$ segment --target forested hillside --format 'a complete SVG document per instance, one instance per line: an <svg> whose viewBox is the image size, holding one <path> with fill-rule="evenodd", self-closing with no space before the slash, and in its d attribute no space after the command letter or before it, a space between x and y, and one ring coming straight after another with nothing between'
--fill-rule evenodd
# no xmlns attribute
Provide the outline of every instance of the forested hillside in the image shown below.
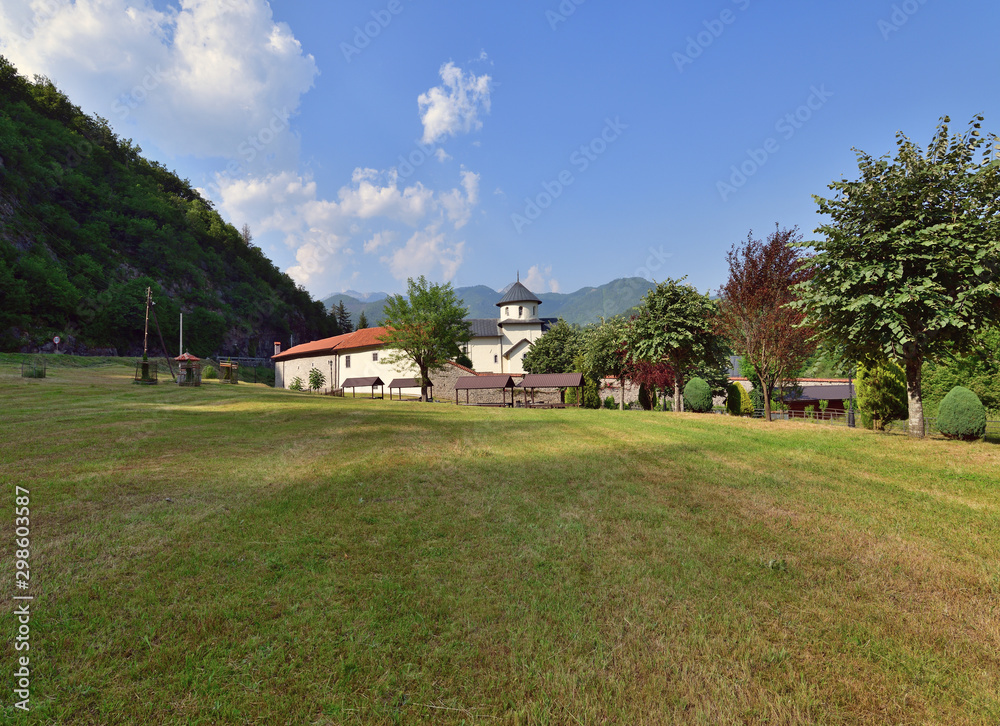
<svg viewBox="0 0 1000 726"><path fill-rule="evenodd" d="M85 115L46 79L26 80L0 56L0 349L33 351L57 334L68 342L60 347L78 353L114 351L120 355L141 353L146 288L151 286L168 352L176 355L179 311L185 314L185 347L195 354L267 354L273 341L308 340L336 333L335 324L321 304L272 264L259 248L223 219L189 184L156 162L143 159L140 148L116 136L105 120Z"/></svg>

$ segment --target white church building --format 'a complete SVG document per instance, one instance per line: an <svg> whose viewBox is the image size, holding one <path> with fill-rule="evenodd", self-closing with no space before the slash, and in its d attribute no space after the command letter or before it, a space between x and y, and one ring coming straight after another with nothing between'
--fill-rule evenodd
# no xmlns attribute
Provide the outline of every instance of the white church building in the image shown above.
<svg viewBox="0 0 1000 726"><path fill-rule="evenodd" d="M481 373L489 372L511 374L524 374L523 359L531 344L542 336L557 321L537 316L542 301L517 280L506 292L496 304L499 309L497 319L468 319L473 335L465 351L471 360L475 371Z"/></svg>
<svg viewBox="0 0 1000 726"><path fill-rule="evenodd" d="M326 377L326 390L339 389L345 379L361 377L380 377L386 384L395 378L417 376L417 371L411 366L392 366L385 361L384 344L378 339L387 331L383 328L367 328L347 334L295 346L275 355L275 388L289 388L296 377L307 385L310 370L317 367ZM464 349L477 373L524 374L523 359L531 344L542 336L557 320L538 317L538 311L542 301L518 281L509 287L496 304L498 311L497 318L467 319L473 336Z"/></svg>

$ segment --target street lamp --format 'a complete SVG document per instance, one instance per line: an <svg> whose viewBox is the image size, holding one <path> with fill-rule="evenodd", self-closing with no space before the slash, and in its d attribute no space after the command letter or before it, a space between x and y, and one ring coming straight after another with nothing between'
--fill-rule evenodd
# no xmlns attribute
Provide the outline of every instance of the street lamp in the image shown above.
<svg viewBox="0 0 1000 726"><path fill-rule="evenodd" d="M853 405L854 394L853 389L853 377L855 372L853 367L849 373L849 396L848 427L855 428L855 415Z"/></svg>

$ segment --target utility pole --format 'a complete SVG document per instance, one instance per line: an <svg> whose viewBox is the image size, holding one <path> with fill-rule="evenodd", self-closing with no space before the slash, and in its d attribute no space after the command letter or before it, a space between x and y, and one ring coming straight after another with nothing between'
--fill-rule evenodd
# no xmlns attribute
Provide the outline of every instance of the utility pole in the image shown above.
<svg viewBox="0 0 1000 726"><path fill-rule="evenodd" d="M144 339L144 346L143 361L148 360L148 330L149 316L151 304L151 288L147 287L145 320Z"/></svg>
<svg viewBox="0 0 1000 726"><path fill-rule="evenodd" d="M180 330L179 351L179 355L183 355L184 351L183 342L183 311L180 314Z"/></svg>

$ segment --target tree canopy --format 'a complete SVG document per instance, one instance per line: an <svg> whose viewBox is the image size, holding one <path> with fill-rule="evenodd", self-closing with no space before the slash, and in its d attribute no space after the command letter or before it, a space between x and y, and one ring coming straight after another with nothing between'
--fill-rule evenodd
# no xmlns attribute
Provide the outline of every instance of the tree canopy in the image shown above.
<svg viewBox="0 0 1000 726"><path fill-rule="evenodd" d="M573 372L574 362L581 349L582 337L581 330L561 318L543 336L532 343L523 360L523 365L526 372L536 374Z"/></svg>
<svg viewBox="0 0 1000 726"><path fill-rule="evenodd" d="M797 286L799 310L845 358L863 362L885 360L901 361L906 374L910 433L923 436L922 363L946 354L970 349L976 329L1000 315L1000 165L996 135L980 135L982 116L977 116L963 134L950 135L947 116L941 120L927 149L922 149L899 132L896 156L876 158L856 149L860 178L831 183L834 198L815 197L821 213L830 216L830 222L816 229L823 239L808 243L816 252L805 265L813 277Z"/></svg>
<svg viewBox="0 0 1000 726"><path fill-rule="evenodd" d="M725 353L712 329L715 308L708 296L700 293L690 284L684 284L684 278L677 280L667 278L644 296L637 315L633 318L629 329L628 344L629 357L633 360L654 364L665 364L673 374L674 395L673 406L675 411L683 411L682 390L688 377L698 368L724 369L727 365Z"/></svg>
<svg viewBox="0 0 1000 726"><path fill-rule="evenodd" d="M776 385L791 378L814 351L813 330L803 325L804 313L789 306L795 300L793 286L808 280L811 274L800 266L806 257L802 248L791 246L803 240L797 228L783 229L777 226L764 242L754 238L751 231L741 246L734 245L727 255L729 278L720 290L715 321L715 329L752 367L763 396L766 421L771 419L770 402Z"/></svg>
<svg viewBox="0 0 1000 726"><path fill-rule="evenodd" d="M390 365L416 365L421 381L421 401L427 401L427 391L430 371L442 369L447 361L454 359L461 353L461 346L473 337L465 318L468 312L450 284L430 284L423 275L416 280L407 279L407 296L397 294L386 298L384 309L384 321L387 331L381 338L390 351L386 359Z"/></svg>

